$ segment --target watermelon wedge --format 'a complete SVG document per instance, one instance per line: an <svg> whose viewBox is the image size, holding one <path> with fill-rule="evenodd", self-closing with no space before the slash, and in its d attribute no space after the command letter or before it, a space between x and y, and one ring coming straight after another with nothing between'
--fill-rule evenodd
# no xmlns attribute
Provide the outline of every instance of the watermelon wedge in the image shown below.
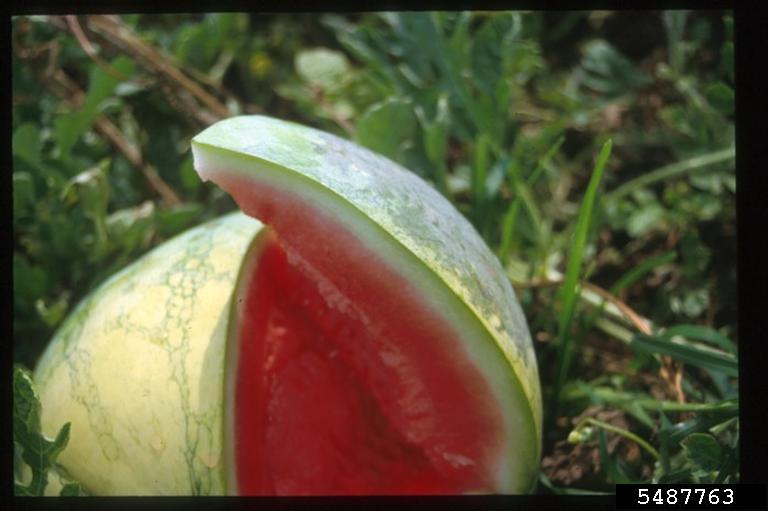
<svg viewBox="0 0 768 511"><path fill-rule="evenodd" d="M213 180L233 196L242 210L273 228L275 248L266 251L257 273L240 281L258 292L247 299L238 316L239 346L230 351L228 393L233 401L226 436L239 491L255 494L309 492L368 493L494 491L518 492L529 489L538 457L540 418L536 365L525 321L503 270L473 228L447 201L415 175L384 158L332 135L275 119L255 116L235 118L215 124L192 140L195 165L202 178ZM258 375L250 368L270 367Z"/></svg>
<svg viewBox="0 0 768 511"><path fill-rule="evenodd" d="M541 435L541 401L536 364L526 323L504 270L472 227L448 201L412 173L382 157L333 135L269 117L249 116L220 121L192 139L195 169L230 193L249 218L238 213L199 227L160 247L98 289L66 322L38 366L44 425L54 429L64 421L73 422L71 446L59 458L68 471L97 493L289 495L514 493L530 491L537 475Z"/></svg>

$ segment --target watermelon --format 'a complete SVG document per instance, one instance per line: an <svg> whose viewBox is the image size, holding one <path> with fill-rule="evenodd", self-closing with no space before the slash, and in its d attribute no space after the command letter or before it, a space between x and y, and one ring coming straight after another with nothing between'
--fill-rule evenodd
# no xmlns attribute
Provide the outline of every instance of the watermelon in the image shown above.
<svg viewBox="0 0 768 511"><path fill-rule="evenodd" d="M59 458L67 472L98 494L195 494L292 495L519 493L533 488L540 458L541 401L535 357L524 317L502 267L472 227L450 203L417 176L379 155L322 131L263 116L246 116L220 121L192 139L195 167L203 179L212 180L232 195L242 211L199 226L161 246L109 280L78 306L57 334L36 369L46 432L72 421L71 443Z"/></svg>

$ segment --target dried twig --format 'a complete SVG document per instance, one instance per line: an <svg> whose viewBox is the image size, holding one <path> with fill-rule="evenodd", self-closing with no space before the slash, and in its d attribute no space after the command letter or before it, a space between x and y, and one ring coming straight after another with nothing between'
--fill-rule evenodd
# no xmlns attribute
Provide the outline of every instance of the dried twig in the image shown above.
<svg viewBox="0 0 768 511"><path fill-rule="evenodd" d="M64 16L68 27L81 47L89 58L94 61L97 65L107 73L117 79L122 81L130 79L102 60L86 35L83 31L75 15L70 15Z"/></svg>
<svg viewBox="0 0 768 511"><path fill-rule="evenodd" d="M642 333L646 335L652 335L653 333L650 321L640 315L618 297L597 285L587 282L582 284L582 289L590 291L604 300L614 305L623 316ZM681 364L677 363L673 358L667 355L661 355L661 361L660 374L662 378L669 386L679 403L685 403L686 401L682 386L683 373ZM561 284L565 278L561 275L556 275L547 279L541 279L525 282L516 282L517 287L536 288L557 285Z"/></svg>
<svg viewBox="0 0 768 511"><path fill-rule="evenodd" d="M97 15L88 17L89 26L101 32L113 42L121 46L132 55L146 64L150 68L186 91L203 104L207 108L202 108L198 105L191 105L191 112L204 124L210 124L222 118L228 117L232 114L227 107L188 77L174 65L170 57L140 39L114 15Z"/></svg>
<svg viewBox="0 0 768 511"><path fill-rule="evenodd" d="M685 403L686 401L684 392L682 388L682 379L683 377L682 364L676 361L670 355L661 355L661 366L659 370L659 374L669 387L671 392L675 397L679 403Z"/></svg>
<svg viewBox="0 0 768 511"><path fill-rule="evenodd" d="M652 332L649 321L638 314L622 300L608 291L598 286L591 283L584 283L583 287L591 290L606 300L614 304L637 328L642 333L646 335L652 335Z"/></svg>
<svg viewBox="0 0 768 511"><path fill-rule="evenodd" d="M652 330L650 326L650 321L644 318L633 310L633 309L619 298L608 291L594 284L586 282L582 284L584 289L588 289L598 295L605 300L616 306L619 311L642 333L648 335L652 335ZM531 288L546 287L561 284L564 280L564 276L547 279L539 279L527 282L519 283L515 284L520 287Z"/></svg>

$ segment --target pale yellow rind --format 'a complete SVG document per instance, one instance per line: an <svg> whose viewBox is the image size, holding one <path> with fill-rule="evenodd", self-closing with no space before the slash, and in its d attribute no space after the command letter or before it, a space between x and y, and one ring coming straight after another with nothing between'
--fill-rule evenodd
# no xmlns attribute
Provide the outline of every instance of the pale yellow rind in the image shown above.
<svg viewBox="0 0 768 511"><path fill-rule="evenodd" d="M225 487L222 455L224 395L224 362L231 296L243 259L262 224L238 212L194 228L164 244L108 280L82 303L55 336L37 367L35 378L41 399L43 433L52 437L65 422L72 422L69 444L58 459L71 475L95 495L223 494Z"/></svg>

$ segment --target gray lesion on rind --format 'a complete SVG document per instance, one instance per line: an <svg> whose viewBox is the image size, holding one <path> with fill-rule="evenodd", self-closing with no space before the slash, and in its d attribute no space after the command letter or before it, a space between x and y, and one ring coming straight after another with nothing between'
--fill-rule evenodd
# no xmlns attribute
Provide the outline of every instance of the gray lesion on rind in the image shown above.
<svg viewBox="0 0 768 511"><path fill-rule="evenodd" d="M533 347L523 314L511 285L501 265L469 222L441 195L414 174L390 160L336 136L297 124L259 116L237 117L217 124L196 137L196 141L257 157L297 171L328 188L354 205L427 264L484 320L497 338L515 352L512 356L521 361L532 380L538 379Z"/></svg>

